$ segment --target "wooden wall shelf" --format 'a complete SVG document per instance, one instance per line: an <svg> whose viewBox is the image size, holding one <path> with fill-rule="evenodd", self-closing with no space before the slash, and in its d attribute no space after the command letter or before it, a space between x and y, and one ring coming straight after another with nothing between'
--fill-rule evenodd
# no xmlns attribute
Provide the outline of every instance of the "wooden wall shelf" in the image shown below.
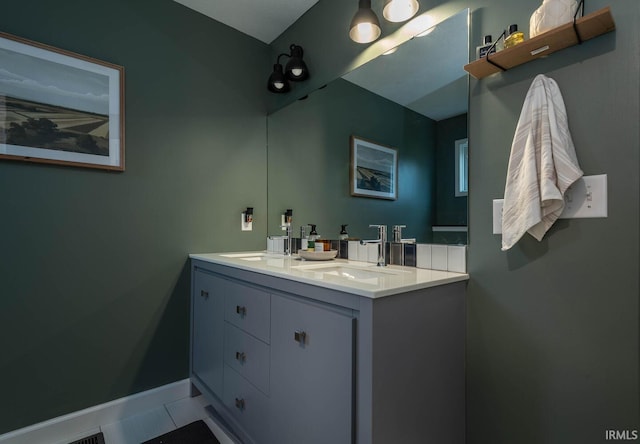
<svg viewBox="0 0 640 444"><path fill-rule="evenodd" d="M481 79L492 74L513 68L520 65L563 49L612 31L616 28L608 6L590 14L576 19L575 25L571 22L548 31L515 46L490 55L490 60L504 69L492 64L483 57L464 66L464 69L477 79Z"/></svg>

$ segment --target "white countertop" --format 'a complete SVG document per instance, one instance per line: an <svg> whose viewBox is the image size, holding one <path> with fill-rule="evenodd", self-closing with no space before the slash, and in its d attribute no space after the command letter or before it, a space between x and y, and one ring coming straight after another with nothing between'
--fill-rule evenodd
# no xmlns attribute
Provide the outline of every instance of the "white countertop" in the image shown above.
<svg viewBox="0 0 640 444"><path fill-rule="evenodd" d="M468 274L400 266L377 267L375 264L341 259L326 261L312 261L302 260L296 255L289 257L278 254L267 253L263 251L250 252L190 254L190 258L295 281L372 298L376 298L455 282L469 280Z"/></svg>

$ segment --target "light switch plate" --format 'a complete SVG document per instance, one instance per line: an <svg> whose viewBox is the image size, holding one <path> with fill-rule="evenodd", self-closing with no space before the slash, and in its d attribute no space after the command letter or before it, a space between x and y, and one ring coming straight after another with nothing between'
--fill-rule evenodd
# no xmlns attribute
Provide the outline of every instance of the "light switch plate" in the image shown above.
<svg viewBox="0 0 640 444"><path fill-rule="evenodd" d="M493 199L493 234L502 234L502 216L504 201L504 199Z"/></svg>
<svg viewBox="0 0 640 444"><path fill-rule="evenodd" d="M602 175L584 176L573 184L565 193L565 207L560 217L561 219L576 218L600 218L608 216L607 181L607 174Z"/></svg>

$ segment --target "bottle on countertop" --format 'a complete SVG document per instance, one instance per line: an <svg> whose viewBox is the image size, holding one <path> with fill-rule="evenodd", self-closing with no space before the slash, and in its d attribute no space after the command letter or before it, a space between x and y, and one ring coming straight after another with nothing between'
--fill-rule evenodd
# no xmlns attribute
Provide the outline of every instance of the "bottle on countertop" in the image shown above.
<svg viewBox="0 0 640 444"><path fill-rule="evenodd" d="M315 241L315 250L316 252L329 251L330 249L331 244L330 240L326 239L321 239L323 238L319 235L318 235Z"/></svg>
<svg viewBox="0 0 640 444"><path fill-rule="evenodd" d="M301 238L300 245L300 249L304 251L308 251L308 238L306 234L306 227L304 226L300 226L300 240Z"/></svg>
<svg viewBox="0 0 640 444"><path fill-rule="evenodd" d="M310 233L308 239L308 251L316 251L315 245L316 241L319 237L316 230L316 224L307 224L311 227Z"/></svg>
<svg viewBox="0 0 640 444"><path fill-rule="evenodd" d="M348 239L349 236L346 230L346 228L348 225L349 224L345 224L341 225L341 230L339 234L339 240L344 240Z"/></svg>
<svg viewBox="0 0 640 444"><path fill-rule="evenodd" d="M517 24L513 24L509 26L509 27L505 41L504 45L505 49L512 47L523 42L524 42L524 36L523 32L519 31L518 30Z"/></svg>

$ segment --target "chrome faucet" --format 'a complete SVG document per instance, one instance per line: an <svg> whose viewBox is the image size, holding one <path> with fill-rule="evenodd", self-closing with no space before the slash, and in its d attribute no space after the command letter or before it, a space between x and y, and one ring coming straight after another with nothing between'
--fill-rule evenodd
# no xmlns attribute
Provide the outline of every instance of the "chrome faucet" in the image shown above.
<svg viewBox="0 0 640 444"><path fill-rule="evenodd" d="M378 228L378 239L372 240L361 240L360 243L361 245L372 243L378 243L378 258L377 265L382 267L386 266L385 250L386 246L387 236L387 225L377 225L373 224L368 226L371 228L375 227Z"/></svg>
<svg viewBox="0 0 640 444"><path fill-rule="evenodd" d="M289 256L293 255L292 254L292 225L290 222L289 224L281 225L280 228L286 228L286 243L284 247L284 255Z"/></svg>
<svg viewBox="0 0 640 444"><path fill-rule="evenodd" d="M399 243L402 242L402 228L406 228L406 225L395 225L393 228L393 242Z"/></svg>
<svg viewBox="0 0 640 444"><path fill-rule="evenodd" d="M405 226L407 225L395 225L393 228L393 242L396 243L415 243L416 239L414 238L403 239L402 236L402 229L407 227Z"/></svg>
<svg viewBox="0 0 640 444"><path fill-rule="evenodd" d="M293 247L292 244L292 232L293 222L292 218L293 210L288 208L283 215L283 224L279 226L282 229L286 229L286 244L284 247L284 256L292 256Z"/></svg>

